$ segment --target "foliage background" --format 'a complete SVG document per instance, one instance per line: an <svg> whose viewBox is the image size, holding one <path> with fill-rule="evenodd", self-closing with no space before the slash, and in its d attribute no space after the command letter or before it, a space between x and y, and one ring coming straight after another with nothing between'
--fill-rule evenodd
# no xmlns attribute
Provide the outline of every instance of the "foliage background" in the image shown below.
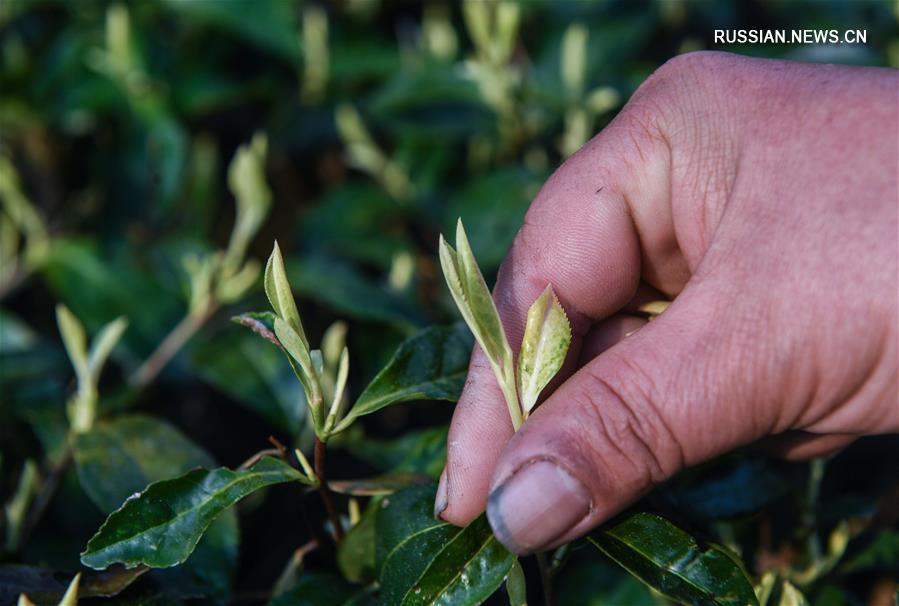
<svg viewBox="0 0 899 606"><path fill-rule="evenodd" d="M16 488L24 461L35 460L48 470L65 428L64 403L72 388L72 373L54 323L54 304L64 301L92 332L120 314L131 324L101 381L103 414L126 408L166 418L224 465L235 467L274 436L285 443L308 443L294 379L280 354L227 321L238 312L265 307L261 286L211 317L152 384L136 394L122 385L185 313L191 285L183 256L226 247L235 217L226 171L237 147L259 131L268 135L266 175L274 199L271 214L250 246L249 256L264 260L275 238L282 245L307 327L315 342L335 319L348 319L352 393L358 393L403 339L419 327L456 318L436 267L436 237L462 215L489 282L532 197L555 166L609 120L631 92L661 63L680 52L711 47L714 28L856 28L868 31L868 45L847 47L756 46L724 49L756 55L871 65L899 65L896 6L887 2L611 2L522 2L520 27L503 43L481 44L456 4L349 0L325 4L269 0L151 0L114 5L102 1L4 0L0 6L0 152L14 170L1 176L8 186L15 179L46 230L23 230L20 244L5 230L0 267L0 495L5 503ZM824 536L841 520L878 511L899 476L899 445L893 437L861 441L829 463L818 498L803 510L809 467L742 455L690 475L703 481L662 492L655 504L714 535L718 518L740 519L730 532L750 534L755 566L792 563L791 543L813 523ZM453 406L432 402L394 407L368 418L333 457L332 477L356 477L392 466L413 452L420 470L435 474L441 469L442 432ZM256 599L270 587L295 548L306 541L297 494L276 486L265 500L253 499L241 505L241 551L232 571L234 596ZM69 471L27 542L2 559L74 571L85 542L104 519ZM899 570L899 533L879 531L880 551L812 596L820 604L865 603ZM632 581L595 557L572 562L563 602L627 603Z"/></svg>

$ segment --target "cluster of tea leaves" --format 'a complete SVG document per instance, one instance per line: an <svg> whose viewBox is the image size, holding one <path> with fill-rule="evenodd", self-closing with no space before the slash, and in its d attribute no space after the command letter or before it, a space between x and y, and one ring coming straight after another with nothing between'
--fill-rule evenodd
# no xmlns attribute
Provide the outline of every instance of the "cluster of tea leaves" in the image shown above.
<svg viewBox="0 0 899 606"><path fill-rule="evenodd" d="M263 261L276 237L286 252L290 280L316 343L336 319L348 320L347 342L354 361L349 388L366 419L334 441L330 473L349 493L372 494L367 476L436 478L443 466L446 426L464 374L456 363L450 376L423 387L401 371L427 355L400 344L433 324L446 325L456 318L437 266L437 233L450 233L461 215L488 282L515 234L529 201L553 168L607 121L652 69L677 52L710 47L712 30L763 23L785 28L860 28L868 31L868 45L848 48L753 47L731 50L834 62L899 65L896 20L888 1L803 5L787 2L521 2L515 22L496 18L493 2L473 10L451 2L409 3L363 0L323 3L282 0L166 0L117 4L99 0L7 0L0 2L0 504L0 604L12 603L23 590L40 603L56 603L81 565L79 555L107 515L148 484L223 465L235 469L274 435L282 443L308 448L311 437L301 391L286 360L269 343L227 321L232 315L265 307L261 282L205 319L156 379L136 390L127 380L192 309L198 269L184 259L208 259L228 247L241 183L229 183L228 169L237 148L263 132L268 140L264 179L271 191L271 211L246 256ZM663 604L638 578L684 601L728 603L688 570L701 574L738 556L765 604L787 604L801 592L813 604L865 604L895 592L899 553L896 523L899 444L887 437L862 441L826 464L788 464L743 453L685 473L637 505L641 527L626 519L554 556L551 566L560 603ZM124 603L251 600L317 604L365 602L376 586L391 602L427 600L437 588L455 587L454 603L477 603L509 577L513 599L523 574L530 603L540 603L539 575L530 559L518 564L493 541L482 521L464 531L433 522L427 485L388 495L340 497L361 511L340 550L296 551L311 540L303 519L322 517L302 487L272 485L231 509L215 508L203 538L185 534L182 548L200 540L186 562L172 569L84 572L81 596L112 596ZM61 301L92 334L120 315L130 323L99 381L99 416L88 432L70 432L65 403L76 387L53 315ZM691 558L679 560L632 547L628 536L662 536ZM284 470L246 475L254 487L294 476ZM450 568L431 565L439 551L458 565L458 577L444 578ZM663 518L690 532L658 533Z"/></svg>

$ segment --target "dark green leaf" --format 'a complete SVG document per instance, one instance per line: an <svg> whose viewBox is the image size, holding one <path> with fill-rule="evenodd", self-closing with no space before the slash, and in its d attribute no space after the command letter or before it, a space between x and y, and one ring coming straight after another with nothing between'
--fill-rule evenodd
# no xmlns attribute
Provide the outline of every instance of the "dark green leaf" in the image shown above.
<svg viewBox="0 0 899 606"><path fill-rule="evenodd" d="M385 323L404 330L410 330L425 323L421 311L406 298L372 281L357 270L353 265L334 259L322 257L306 257L290 260L288 264L288 280L295 290L355 319Z"/></svg>
<svg viewBox="0 0 899 606"><path fill-rule="evenodd" d="M88 432L76 434L73 440L73 452L79 479L86 492L104 513L110 513L119 507L126 498L154 482L174 478L196 467L213 467L214 463L211 457L175 428L163 421L142 415L127 415L105 422L98 423ZM239 538L236 515L231 511L226 511L214 521L187 562L176 571L167 572L166 584L192 594L217 596L221 602L227 599L232 575L236 563Z"/></svg>
<svg viewBox="0 0 899 606"><path fill-rule="evenodd" d="M324 252L341 258L375 264L382 269L388 269L395 254L412 249L409 232L405 229L398 212L397 203L380 188L373 184L361 184L352 182L337 186L326 193L303 219L300 228L300 239L306 250Z"/></svg>
<svg viewBox="0 0 899 606"><path fill-rule="evenodd" d="M98 570L115 563L122 563L129 567L141 564L159 568L177 565L187 559L210 524L225 510L249 494L270 485L306 479L300 472L279 460L266 457L249 469L234 471L224 468L211 470L197 469L178 478L154 483L125 502L123 506L112 514L90 541L81 559L83 564Z"/></svg>
<svg viewBox="0 0 899 606"><path fill-rule="evenodd" d="M167 422L142 415L125 415L110 421L99 422L90 431L75 435L73 441L73 453L80 481L86 492L102 511L107 514L117 509L128 496L141 490L151 483L176 477L196 467L211 467L215 464L210 456Z"/></svg>
<svg viewBox="0 0 899 606"><path fill-rule="evenodd" d="M352 527L338 547L337 554L337 561L338 567L345 578L352 582L369 582L375 578L375 534L377 513L380 506L380 499L372 499L356 525Z"/></svg>
<svg viewBox="0 0 899 606"><path fill-rule="evenodd" d="M204 21L211 25L236 36L251 44L274 53L292 65L298 63L300 56L300 49L298 41L298 15L295 4L278 0L231 0L224 2L213 0L167 0L166 4L175 12L191 17L198 21Z"/></svg>
<svg viewBox="0 0 899 606"><path fill-rule="evenodd" d="M388 440L373 439L365 436L360 427L355 427L337 437L341 444L355 456L384 471L404 472L424 474L436 479L443 469L445 462L447 427L443 426L424 430L409 432L399 438Z"/></svg>
<svg viewBox="0 0 899 606"><path fill-rule="evenodd" d="M690 470L673 479L653 495L653 499L677 510L680 515L688 515L698 519L720 519L743 515L757 510L783 496L789 488L790 484L785 476L775 471L772 465L762 460L743 460L735 463L731 461L724 464L712 464L697 470Z"/></svg>
<svg viewBox="0 0 899 606"><path fill-rule="evenodd" d="M511 245L515 235L522 224L525 212L536 194L542 181L542 177L522 168L508 168L492 171L484 176L470 179L453 194L443 213L444 233L453 233L457 218L461 217L464 221L471 246L477 253L477 257L483 271L489 274L497 268Z"/></svg>
<svg viewBox="0 0 899 606"><path fill-rule="evenodd" d="M461 322L452 326L427 328L402 343L387 366L377 375L360 396L346 417L347 421L374 412L392 404L413 400L457 400L464 384L471 348L471 339L468 331Z"/></svg>
<svg viewBox="0 0 899 606"><path fill-rule="evenodd" d="M684 604L713 604L717 606L758 606L757 598L744 569L735 557L723 548L717 546L701 547L693 537L663 518L650 513L636 513L594 534L589 540L612 559L653 588L671 599Z"/></svg>
<svg viewBox="0 0 899 606"><path fill-rule="evenodd" d="M54 294L69 307L92 334L112 318L123 316L129 317L130 325L116 354L135 362L148 354L159 343L159 336L167 333L178 320L183 306L177 294L162 287L158 281L138 264L133 251L112 255L87 240L56 241L48 260L42 269Z"/></svg>
<svg viewBox="0 0 899 606"><path fill-rule="evenodd" d="M433 517L434 486L411 488L382 499L376 523L378 541L376 551L376 559L380 573L381 596L385 603L409 605L418 604L480 604L501 585L515 559L493 536L485 516L481 516L464 529L436 521Z"/></svg>
<svg viewBox="0 0 899 606"><path fill-rule="evenodd" d="M370 594L364 589L347 584L344 580L335 575L323 573L304 573L296 585L284 593L269 602L269 606L374 606L374 601Z"/></svg>
<svg viewBox="0 0 899 606"><path fill-rule="evenodd" d="M194 369L203 379L244 405L260 414L271 423L292 435L299 431L307 408L303 403L303 392L283 354L269 342L231 324L208 339L198 343L191 351L191 362Z"/></svg>
<svg viewBox="0 0 899 606"><path fill-rule="evenodd" d="M559 604L589 606L623 605L634 606L666 606L671 604L629 573L611 562L594 560L567 567L562 570L557 582Z"/></svg>
<svg viewBox="0 0 899 606"><path fill-rule="evenodd" d="M894 571L899 570L899 530L886 529L878 532L872 536L865 537L852 544L852 554L840 568L842 572L850 573L865 570L871 570Z"/></svg>

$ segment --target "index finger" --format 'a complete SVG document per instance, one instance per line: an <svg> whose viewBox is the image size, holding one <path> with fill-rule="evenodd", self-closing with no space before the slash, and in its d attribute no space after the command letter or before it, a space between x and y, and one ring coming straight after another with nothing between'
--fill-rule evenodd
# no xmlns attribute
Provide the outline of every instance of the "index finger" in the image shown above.
<svg viewBox="0 0 899 606"><path fill-rule="evenodd" d="M513 352L517 355L529 306L550 283L568 314L572 329L572 341L568 359L560 374L563 378L573 371L583 337L596 320L607 317L622 307L636 291L641 271L641 252L664 246L673 230L667 192L669 155L664 144L645 130L645 126L623 112L607 128L561 166L545 184L533 202L512 247L500 269L493 295ZM447 461L435 505L435 514L442 519L464 526L484 510L492 471L514 430L499 385L483 352L476 346L472 354L467 381L453 417L448 438ZM639 214L649 213L653 228L639 238L635 226L634 208L628 202L640 200ZM624 158L640 158L639 167L628 162Z"/></svg>

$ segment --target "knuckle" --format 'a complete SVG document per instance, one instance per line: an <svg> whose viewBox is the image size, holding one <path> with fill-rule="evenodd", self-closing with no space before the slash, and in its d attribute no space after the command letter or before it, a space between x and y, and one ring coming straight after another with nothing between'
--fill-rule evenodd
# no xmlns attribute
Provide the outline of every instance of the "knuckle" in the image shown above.
<svg viewBox="0 0 899 606"><path fill-rule="evenodd" d="M683 452L657 404L658 392L650 378L636 366L627 362L620 362L625 366L620 373L611 374L587 365L584 370L587 374L587 380L583 384L582 400L585 404L583 412L591 417L589 421L598 431L597 441L593 446L598 457L603 458L612 453L627 467L634 478L638 478L644 488L665 480L683 466L684 460Z"/></svg>

